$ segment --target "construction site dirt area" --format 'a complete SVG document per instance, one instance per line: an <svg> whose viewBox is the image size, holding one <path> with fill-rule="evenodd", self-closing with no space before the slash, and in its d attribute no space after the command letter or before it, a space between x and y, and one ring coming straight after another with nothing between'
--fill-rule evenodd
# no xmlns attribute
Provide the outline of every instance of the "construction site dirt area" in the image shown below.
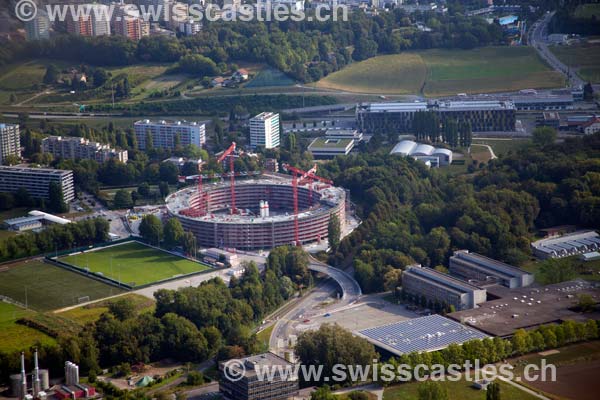
<svg viewBox="0 0 600 400"><path fill-rule="evenodd" d="M557 367L557 379L554 383L550 381L546 382L539 381L527 382L527 385L540 390L548 394L562 398L580 400L597 400L600 392L600 360L596 360L591 362L579 363L572 365L566 365Z"/></svg>

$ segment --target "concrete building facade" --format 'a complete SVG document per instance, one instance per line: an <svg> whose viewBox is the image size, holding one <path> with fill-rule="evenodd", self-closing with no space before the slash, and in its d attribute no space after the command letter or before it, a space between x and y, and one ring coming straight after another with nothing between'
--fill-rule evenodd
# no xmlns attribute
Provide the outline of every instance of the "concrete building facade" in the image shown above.
<svg viewBox="0 0 600 400"><path fill-rule="evenodd" d="M48 39L50 35L51 22L46 11L38 8L35 18L30 21L25 22L24 26L25 28L26 38L28 41Z"/></svg>
<svg viewBox="0 0 600 400"><path fill-rule="evenodd" d="M134 127L139 150L145 150L149 147L147 141L148 136L152 138L152 147L173 150L174 150L177 144L177 140L179 140L179 144L184 147L191 144L201 147L206 143L206 136L205 125L197 122L179 121L151 121L147 119L135 122Z"/></svg>
<svg viewBox="0 0 600 400"><path fill-rule="evenodd" d="M219 384L220 392L226 400L278 400L291 399L299 391L299 383L298 376L294 374L294 364L270 352L244 358L231 363L227 362L219 362ZM272 373L272 379L259 379L260 375L265 377L266 373Z"/></svg>
<svg viewBox="0 0 600 400"><path fill-rule="evenodd" d="M464 281L454 278L447 274L442 273L430 268L425 268L418 264L414 265L408 266L402 275L402 288L405 293L415 296L424 296L428 301L444 303L453 306L458 310L462 310L474 308L480 303L485 302L487 297L485 289L481 289Z"/></svg>
<svg viewBox="0 0 600 400"><path fill-rule="evenodd" d="M7 156L12 155L19 157L21 156L20 147L20 132L19 125L15 124L8 124L0 123L0 164L3 164Z"/></svg>
<svg viewBox="0 0 600 400"><path fill-rule="evenodd" d="M16 193L21 188L25 188L29 192L30 196L36 198L49 199L49 189L51 181L59 184L62 190L64 201L68 203L75 198L73 179L73 172L70 170L61 170L55 169L0 166L0 192Z"/></svg>
<svg viewBox="0 0 600 400"><path fill-rule="evenodd" d="M534 280L534 276L516 267L510 265L475 253L471 253L467 250L454 251L454 255L450 257L449 266L450 273L465 279L474 280L483 283L489 283L496 282L511 289L525 287L531 285Z"/></svg>
<svg viewBox="0 0 600 400"><path fill-rule="evenodd" d="M71 137L51 136L43 139L42 144L42 152L52 154L55 158L72 159L90 159L102 163L114 158L121 162L127 163L128 158L128 154L127 150L119 150L111 148L109 145L104 145L97 142L92 142L87 139L78 137Z"/></svg>
<svg viewBox="0 0 600 400"><path fill-rule="evenodd" d="M249 120L250 134L250 147L254 148L261 147L268 149L277 148L280 144L280 121L279 114L270 112L264 112L257 115Z"/></svg>

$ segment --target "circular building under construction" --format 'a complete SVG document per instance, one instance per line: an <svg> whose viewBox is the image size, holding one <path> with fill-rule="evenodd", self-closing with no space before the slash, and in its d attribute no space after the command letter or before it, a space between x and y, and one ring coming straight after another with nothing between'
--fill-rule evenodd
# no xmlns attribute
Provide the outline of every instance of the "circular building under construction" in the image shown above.
<svg viewBox="0 0 600 400"><path fill-rule="evenodd" d="M205 184L201 192L197 187L189 187L176 192L167 197L166 203L169 214L179 219L185 230L190 231L195 235L199 246L244 249L267 249L282 245L299 243L304 244L327 238L329 221L332 214L336 214L343 225L345 220L346 194L344 190L329 184L300 182L295 188L292 179L282 176L271 176L236 181L232 187L227 183L219 183ZM295 207L294 192L297 192L297 207Z"/></svg>

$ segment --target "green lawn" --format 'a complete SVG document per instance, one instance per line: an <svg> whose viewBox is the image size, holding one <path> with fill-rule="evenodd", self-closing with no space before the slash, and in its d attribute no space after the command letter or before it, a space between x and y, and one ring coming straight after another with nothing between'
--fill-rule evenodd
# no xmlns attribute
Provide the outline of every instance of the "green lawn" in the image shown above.
<svg viewBox="0 0 600 400"><path fill-rule="evenodd" d="M537 55L532 47L485 47L471 50L454 50L438 49L403 53L394 55L378 56L349 66L328 76L317 83L318 87L349 91L382 94L415 94L422 93L430 97L466 93L475 93L509 91L530 88L552 88L565 86L563 77L549 68Z"/></svg>
<svg viewBox="0 0 600 400"><path fill-rule="evenodd" d="M574 69L582 79L595 83L600 83L600 44L596 43L589 43L587 44L579 44L567 46L555 46L551 47L551 51L564 63Z"/></svg>
<svg viewBox="0 0 600 400"><path fill-rule="evenodd" d="M456 382L449 382L451 381L440 382L447 391L449 400L485 400L485 392L471 387L472 382L468 382L464 380ZM391 387L385 389L383 399L386 400L418 400L418 388L420 383L416 382L410 382ZM499 381L501 388L502 399L519 400L533 400L537 398L507 383Z"/></svg>
<svg viewBox="0 0 600 400"><path fill-rule="evenodd" d="M115 298L103 301L84 306L79 307L56 314L61 317L69 319L81 325L85 325L87 323L97 321L101 314L108 311L108 307L110 303L120 300L125 300L128 302L133 304L135 309L139 314L148 311L152 311L154 308L154 301L144 296L132 293Z"/></svg>
<svg viewBox="0 0 600 400"><path fill-rule="evenodd" d="M494 139L496 138L483 139L473 138L472 143L475 144L485 144L491 146L494 151L495 155L499 157L511 151L515 151L528 145L528 144L532 142L528 139Z"/></svg>
<svg viewBox="0 0 600 400"><path fill-rule="evenodd" d="M137 242L131 242L97 250L60 257L61 261L83 268L88 268L92 272L100 272L105 276L133 286L138 286L158 281L180 275L203 271L209 269L207 265L191 261L144 245Z"/></svg>
<svg viewBox="0 0 600 400"><path fill-rule="evenodd" d="M45 344L55 344L54 339L36 330L16 323L17 319L35 314L35 312L30 310L26 310L5 302L0 302L0 351L11 352L25 349L33 345L38 342Z"/></svg>
<svg viewBox="0 0 600 400"><path fill-rule="evenodd" d="M27 303L33 309L40 311L52 310L79 304L83 297L89 296L90 301L122 293L122 290L98 281L64 269L38 261L29 261L1 267L8 269L0 271L0 293L24 304Z"/></svg>
<svg viewBox="0 0 600 400"><path fill-rule="evenodd" d="M255 77L249 83L245 85L245 88L277 87L286 86L290 86L294 84L293 80L282 72L278 70L271 68L265 68L259 71Z"/></svg>

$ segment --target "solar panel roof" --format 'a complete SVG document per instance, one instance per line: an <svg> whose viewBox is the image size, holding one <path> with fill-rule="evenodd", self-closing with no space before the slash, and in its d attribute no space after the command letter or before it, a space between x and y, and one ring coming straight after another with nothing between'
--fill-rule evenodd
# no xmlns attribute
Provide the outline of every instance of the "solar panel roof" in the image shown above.
<svg viewBox="0 0 600 400"><path fill-rule="evenodd" d="M483 339L489 336L470 327L436 314L432 315L362 330L357 333L376 346L398 355L412 352L433 351L442 349L453 343L460 344L473 339Z"/></svg>

